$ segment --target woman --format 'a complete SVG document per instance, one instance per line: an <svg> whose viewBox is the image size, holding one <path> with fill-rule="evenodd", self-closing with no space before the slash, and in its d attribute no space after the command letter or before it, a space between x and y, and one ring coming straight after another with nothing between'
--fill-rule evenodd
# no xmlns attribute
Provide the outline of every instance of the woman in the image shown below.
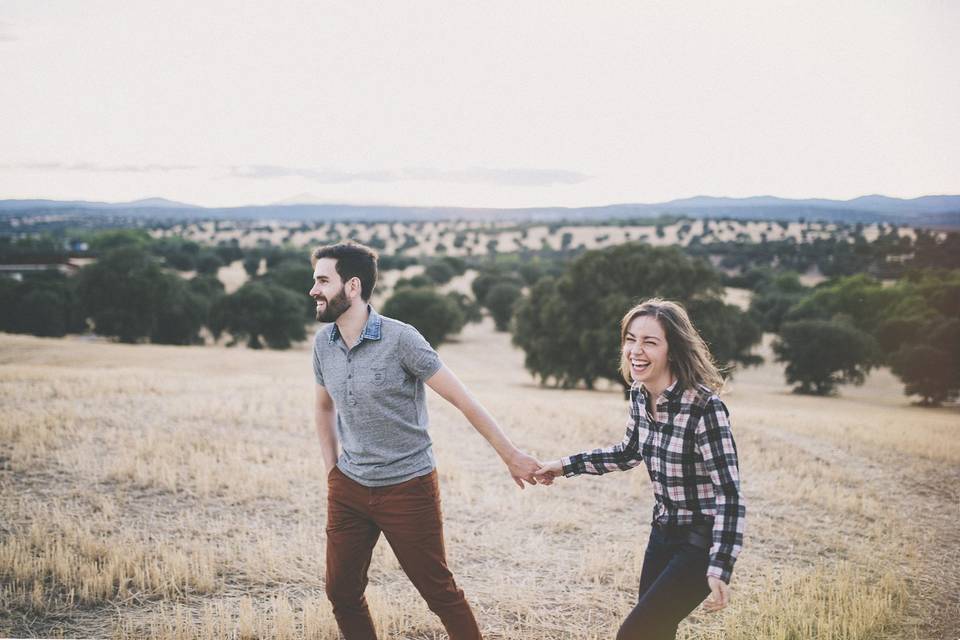
<svg viewBox="0 0 960 640"><path fill-rule="evenodd" d="M745 509L739 486L737 454L725 406L716 394L724 384L706 345L679 304L654 298L632 308L621 321L621 372L627 382L632 382L627 430L622 442L607 448L584 452L545 464L537 472L537 480L549 485L555 477L626 470L645 462L653 484L655 498L652 527L640 579L638 603L624 621L616 638L675 639L678 624L709 594L705 607L709 612L721 609L730 601L729 584L735 559L742 545Z"/></svg>

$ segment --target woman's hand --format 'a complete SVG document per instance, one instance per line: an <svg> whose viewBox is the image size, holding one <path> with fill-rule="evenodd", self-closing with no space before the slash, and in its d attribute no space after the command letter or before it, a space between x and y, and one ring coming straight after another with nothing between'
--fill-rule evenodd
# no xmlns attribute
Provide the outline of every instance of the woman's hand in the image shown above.
<svg viewBox="0 0 960 640"><path fill-rule="evenodd" d="M563 477L563 466L561 460L555 460L543 464L536 471L534 475L538 483L546 485L550 485L556 477Z"/></svg>
<svg viewBox="0 0 960 640"><path fill-rule="evenodd" d="M704 602L704 609L710 613L718 611L726 607L730 600L730 589L729 585L720 579L713 576L706 576L711 593Z"/></svg>

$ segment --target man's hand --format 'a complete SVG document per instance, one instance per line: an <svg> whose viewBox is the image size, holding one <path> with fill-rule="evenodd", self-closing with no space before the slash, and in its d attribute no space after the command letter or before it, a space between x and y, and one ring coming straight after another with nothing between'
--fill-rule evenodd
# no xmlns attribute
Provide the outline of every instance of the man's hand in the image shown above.
<svg viewBox="0 0 960 640"><path fill-rule="evenodd" d="M704 602L704 609L710 613L718 611L726 607L730 600L730 589L728 585L720 579L713 576L707 576L708 584L711 590L711 593Z"/></svg>
<svg viewBox="0 0 960 640"><path fill-rule="evenodd" d="M504 460L513 479L521 489L524 489L524 481L532 485L538 484L534 476L535 472L540 468L541 464L538 460L527 454L517 449L509 457Z"/></svg>
<svg viewBox="0 0 960 640"><path fill-rule="evenodd" d="M542 464L539 469L536 470L535 475L536 480L541 484L546 485L550 485L556 477L563 477L563 468L561 459Z"/></svg>
<svg viewBox="0 0 960 640"><path fill-rule="evenodd" d="M325 472L328 478L333 471L337 464L337 459L333 458L332 460L325 460L324 462Z"/></svg>

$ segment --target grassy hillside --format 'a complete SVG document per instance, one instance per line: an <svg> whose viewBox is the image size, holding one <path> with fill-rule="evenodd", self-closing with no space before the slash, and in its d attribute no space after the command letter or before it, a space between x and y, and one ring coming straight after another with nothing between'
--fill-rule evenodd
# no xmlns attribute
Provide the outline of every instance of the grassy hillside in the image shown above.
<svg viewBox="0 0 960 640"><path fill-rule="evenodd" d="M213 346L201 349L0 336L0 636L336 638L333 617L322 591L326 483L311 422L312 385L308 344L287 352L258 352ZM697 612L682 626L681 638L953 638L960 632L957 506L960 501L960 412L909 407L896 380L881 370L862 387L828 399L790 395L777 365L740 372L726 394L740 453L748 511L747 541L734 575L733 605L720 615ZM490 448L452 407L431 395L432 432L439 465L450 561L488 639L611 638L634 600L653 501L644 471L559 481L553 486L518 490ZM559 391L537 387L522 367L522 354L486 322L439 351L520 445L545 459L617 441L622 437L626 408L620 391ZM442 638L442 628L404 577L383 540L375 553L368 593L382 638Z"/></svg>

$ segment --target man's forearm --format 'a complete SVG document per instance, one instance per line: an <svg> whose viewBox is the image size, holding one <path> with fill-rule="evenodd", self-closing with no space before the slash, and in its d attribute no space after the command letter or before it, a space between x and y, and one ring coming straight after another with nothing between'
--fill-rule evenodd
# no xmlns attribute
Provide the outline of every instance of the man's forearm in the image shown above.
<svg viewBox="0 0 960 640"><path fill-rule="evenodd" d="M321 452L326 471L330 472L336 464L338 456L338 439L336 434L335 425L336 416L335 411L326 411L318 409L315 416L315 422L318 435L320 442Z"/></svg>
<svg viewBox="0 0 960 640"><path fill-rule="evenodd" d="M519 451L493 418L478 401L470 397L468 401L459 408L465 417L481 436L485 438L503 460L507 461Z"/></svg>

